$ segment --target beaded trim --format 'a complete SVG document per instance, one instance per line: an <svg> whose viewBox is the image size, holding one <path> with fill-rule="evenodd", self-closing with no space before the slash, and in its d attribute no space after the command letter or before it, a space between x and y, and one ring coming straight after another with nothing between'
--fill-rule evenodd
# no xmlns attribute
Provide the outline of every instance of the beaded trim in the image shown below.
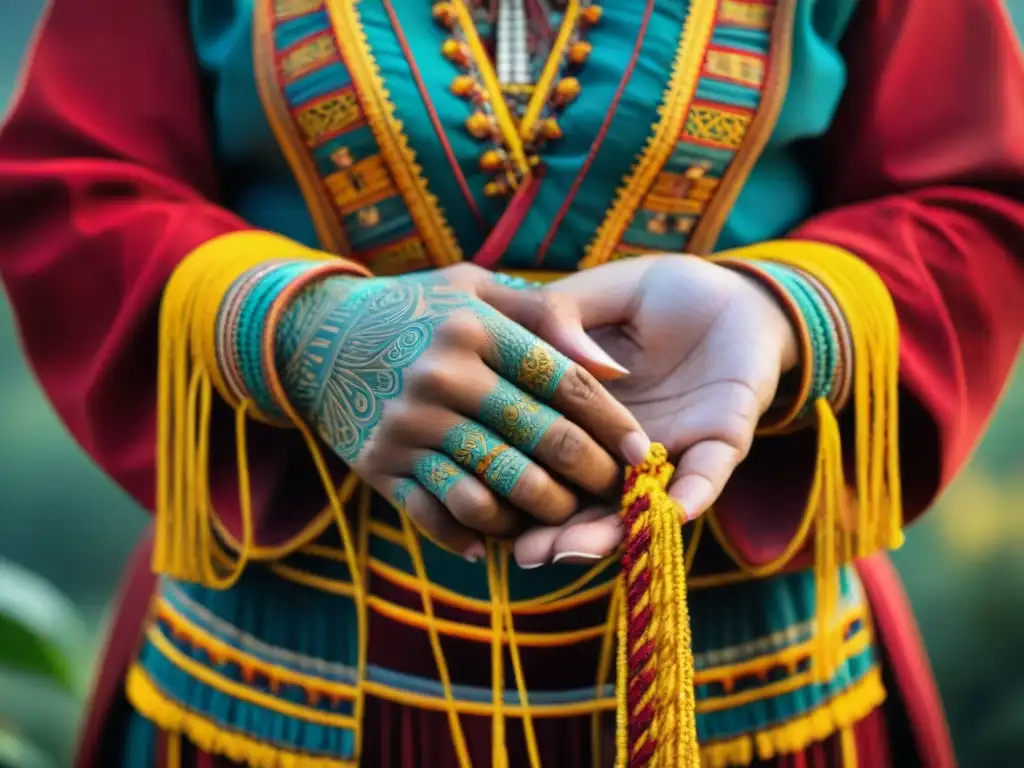
<svg viewBox="0 0 1024 768"><path fill-rule="evenodd" d="M450 85L452 92L469 103L474 111L465 120L465 128L470 135L487 145L480 158L481 169L495 174L493 180L485 186L484 193L492 197L504 196L518 189L539 161L538 156L545 142L559 139L563 135L556 116L579 96L581 85L573 72L585 64L593 48L585 39L586 30L600 21L603 9L587 0L570 0L558 35L538 83L528 87L529 98L520 120L515 120L506 97L506 86L500 82L478 33L475 21L464 0L436 2L432 11L435 21L450 34L441 47L443 56L461 70Z"/></svg>

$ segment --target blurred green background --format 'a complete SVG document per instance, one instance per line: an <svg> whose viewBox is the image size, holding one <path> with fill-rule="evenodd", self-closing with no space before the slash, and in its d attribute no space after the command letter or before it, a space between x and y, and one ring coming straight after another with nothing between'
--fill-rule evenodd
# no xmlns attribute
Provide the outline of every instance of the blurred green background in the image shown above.
<svg viewBox="0 0 1024 768"><path fill-rule="evenodd" d="M907 545L896 556L916 609L946 703L963 768L995 768L1024 765L1024 607L1024 381L1022 372L1009 390L978 455L926 521L912 529ZM121 565L143 525L144 516L120 490L115 489L71 441L41 395L19 351L15 326L0 294L0 559L7 558L43 575L70 596L84 616L89 629L84 640L74 642L80 668L91 669L104 617ZM57 757L57 765L68 765L81 705L75 697L52 685L0 671L0 720L17 718L29 737ZM0 0L0 114L7 103L28 35L43 0ZM1024 0L1007 0L1018 22L1024 23Z"/></svg>

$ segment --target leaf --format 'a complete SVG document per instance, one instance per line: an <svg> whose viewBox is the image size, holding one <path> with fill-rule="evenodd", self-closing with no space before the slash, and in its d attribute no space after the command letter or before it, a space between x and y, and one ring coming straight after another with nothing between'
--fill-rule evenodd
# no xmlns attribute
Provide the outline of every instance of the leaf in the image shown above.
<svg viewBox="0 0 1024 768"><path fill-rule="evenodd" d="M55 763L36 747L13 732L4 728L3 723L0 723L0 768L54 768Z"/></svg>
<svg viewBox="0 0 1024 768"><path fill-rule="evenodd" d="M83 662L88 637L82 621L72 602L49 582L9 561L0 559L0 666L40 676L56 683L73 694L79 694L84 687L86 666Z"/></svg>

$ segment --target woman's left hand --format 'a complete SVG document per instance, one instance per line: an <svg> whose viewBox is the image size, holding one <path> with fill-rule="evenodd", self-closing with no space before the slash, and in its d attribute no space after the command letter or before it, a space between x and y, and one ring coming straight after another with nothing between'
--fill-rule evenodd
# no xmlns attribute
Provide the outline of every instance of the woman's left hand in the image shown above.
<svg viewBox="0 0 1024 768"><path fill-rule="evenodd" d="M751 277L696 257L675 255L630 259L579 273L554 283L545 292L545 308L538 312L531 329L573 359L594 359L594 342L630 371L630 375L606 384L609 391L632 411L652 440L664 443L678 467L669 491L692 521L715 502L737 465L747 456L757 423L774 398L781 374L795 367L798 359L798 341L789 319L774 297ZM597 559L613 552L624 534L614 509L594 508L581 512L561 526L534 528L517 539L515 553L520 566L534 567L551 562Z"/></svg>

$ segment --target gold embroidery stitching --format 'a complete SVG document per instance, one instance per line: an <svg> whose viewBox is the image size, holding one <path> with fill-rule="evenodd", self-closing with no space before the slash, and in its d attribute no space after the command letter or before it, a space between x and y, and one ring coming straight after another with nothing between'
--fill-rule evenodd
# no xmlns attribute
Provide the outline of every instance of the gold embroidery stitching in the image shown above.
<svg viewBox="0 0 1024 768"><path fill-rule="evenodd" d="M285 82L291 82L324 64L337 56L337 51L335 42L329 34L320 35L285 54L280 61L280 65L282 77Z"/></svg>
<svg viewBox="0 0 1024 768"><path fill-rule="evenodd" d="M765 59L759 55L736 51L729 51L718 49L713 49L708 52L707 62L705 68L708 75L734 81L752 87L760 87L763 82L765 73Z"/></svg>
<svg viewBox="0 0 1024 768"><path fill-rule="evenodd" d="M324 138L339 133L363 120L358 98L354 90L343 93L330 95L306 105L294 115L308 145L313 146L321 142Z"/></svg>
<svg viewBox="0 0 1024 768"><path fill-rule="evenodd" d="M737 149L742 143L752 119L752 114L728 110L713 105L693 105L686 123L685 135L700 142L731 149Z"/></svg>
<svg viewBox="0 0 1024 768"><path fill-rule="evenodd" d="M724 0L719 13L721 22L759 29L767 29L771 27L774 15L774 7L756 2L744 2L740 0Z"/></svg>

